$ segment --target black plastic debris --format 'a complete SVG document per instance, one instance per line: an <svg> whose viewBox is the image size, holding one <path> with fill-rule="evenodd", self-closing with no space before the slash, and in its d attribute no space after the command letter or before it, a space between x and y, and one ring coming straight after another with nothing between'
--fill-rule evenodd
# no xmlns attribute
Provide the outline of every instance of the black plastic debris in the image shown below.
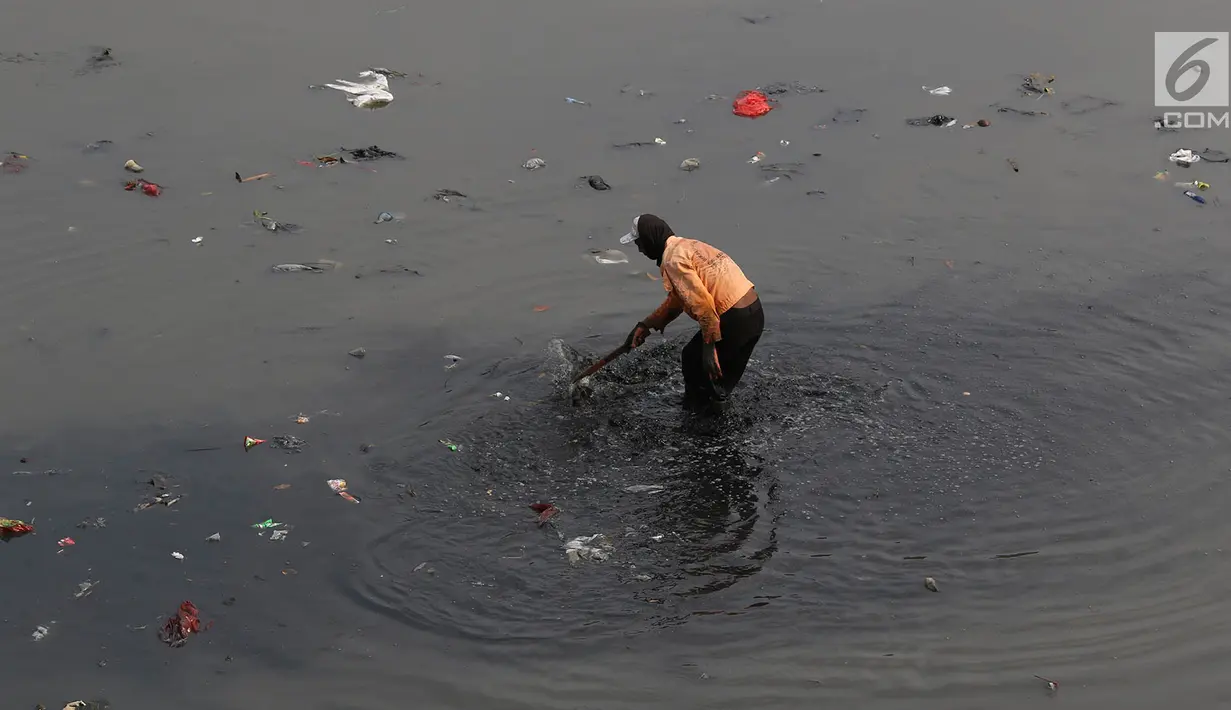
<svg viewBox="0 0 1231 710"><path fill-rule="evenodd" d="M469 196L456 190L448 189L439 189L434 193L433 198L439 201L450 202L450 198L460 198L469 199Z"/></svg>
<svg viewBox="0 0 1231 710"><path fill-rule="evenodd" d="M614 144L612 147L619 149L638 147L645 147L658 145L656 142L650 141L635 141L633 142Z"/></svg>
<svg viewBox="0 0 1231 710"><path fill-rule="evenodd" d="M102 71L114 67L119 66L120 62L115 57L111 48L101 47L94 47L82 68L76 72L78 76L88 73Z"/></svg>
<svg viewBox="0 0 1231 710"><path fill-rule="evenodd" d="M906 119L907 124L913 126L950 126L956 124L956 119L940 114L927 117Z"/></svg>
<svg viewBox="0 0 1231 710"><path fill-rule="evenodd" d="M860 122L867 110L863 108L857 108L855 109L839 109L834 115L830 122L838 124L850 124Z"/></svg>
<svg viewBox="0 0 1231 710"><path fill-rule="evenodd" d="M1226 152L1219 150L1206 148L1198 153L1202 160L1217 163L1228 163L1231 159Z"/></svg>
<svg viewBox="0 0 1231 710"><path fill-rule="evenodd" d="M354 159L358 161L370 161L384 158L403 159L403 156L391 151L384 150L374 145L365 148L353 149L342 148L341 151L347 153Z"/></svg>
<svg viewBox="0 0 1231 710"><path fill-rule="evenodd" d="M1181 120L1163 116L1153 116L1154 129L1162 131L1175 132L1184 127Z"/></svg>
<svg viewBox="0 0 1231 710"><path fill-rule="evenodd" d="M994 103L989 106L994 108L1000 113L1006 113L1030 117L1043 116L1047 116L1050 114L1047 111L1018 109L1013 107L1002 105L998 103Z"/></svg>
<svg viewBox="0 0 1231 710"><path fill-rule="evenodd" d="M393 79L401 79L405 78L409 75L404 72L383 67L369 67L368 70L384 75L388 78Z"/></svg>
<svg viewBox="0 0 1231 710"><path fill-rule="evenodd" d="M14 63L43 62L45 61L37 52L27 55L23 53L6 53L0 52L0 62Z"/></svg>
<svg viewBox="0 0 1231 710"><path fill-rule="evenodd" d="M1063 101L1060 106L1071 115L1081 115L1106 108L1120 105L1119 102L1099 97L1088 95L1083 95L1072 99Z"/></svg>
<svg viewBox="0 0 1231 710"><path fill-rule="evenodd" d="M765 164L760 167L761 171L767 173L774 173L782 175L790 179L790 175L801 175L804 167L804 163L794 162L776 163Z"/></svg>
<svg viewBox="0 0 1231 710"><path fill-rule="evenodd" d="M807 85L797 81L789 82L775 82L759 88L759 90L769 96L776 96L789 93L794 93L800 95L818 93L823 93L825 90L817 86Z"/></svg>
<svg viewBox="0 0 1231 710"><path fill-rule="evenodd" d="M762 24L767 22L772 19L770 15L763 15L759 16L742 16L741 19L748 24Z"/></svg>
<svg viewBox="0 0 1231 710"><path fill-rule="evenodd" d="M88 153L93 152L103 152L108 151L113 142L109 140L104 139L88 143L84 146L83 151Z"/></svg>
<svg viewBox="0 0 1231 710"><path fill-rule="evenodd" d="M287 453L300 453L306 446L306 441L290 435L279 435L273 437L269 440L270 446L287 451Z"/></svg>
<svg viewBox="0 0 1231 710"><path fill-rule="evenodd" d="M824 197L826 196L826 192L822 190L811 190L804 193L808 196L817 196Z"/></svg>
<svg viewBox="0 0 1231 710"><path fill-rule="evenodd" d="M589 186L595 190L603 191L611 189L610 185L600 176L596 175L591 175L589 176L582 176L579 180L585 181Z"/></svg>
<svg viewBox="0 0 1231 710"><path fill-rule="evenodd" d="M397 266L380 268L377 273L388 274L411 274L419 276L423 275L420 271L399 265Z"/></svg>

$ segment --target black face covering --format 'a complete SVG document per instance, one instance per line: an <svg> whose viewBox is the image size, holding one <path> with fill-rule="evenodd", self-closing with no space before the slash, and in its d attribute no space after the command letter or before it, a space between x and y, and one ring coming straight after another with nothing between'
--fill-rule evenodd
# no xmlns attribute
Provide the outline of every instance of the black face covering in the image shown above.
<svg viewBox="0 0 1231 710"><path fill-rule="evenodd" d="M668 237L674 236L674 232L666 222L655 215L649 213L640 215L637 221L637 236L636 243L645 255L661 266L665 248Z"/></svg>

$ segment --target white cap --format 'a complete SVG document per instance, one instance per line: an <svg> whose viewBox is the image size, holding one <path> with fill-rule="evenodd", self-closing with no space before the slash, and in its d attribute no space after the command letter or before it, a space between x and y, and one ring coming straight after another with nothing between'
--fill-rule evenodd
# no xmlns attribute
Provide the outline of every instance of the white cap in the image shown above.
<svg viewBox="0 0 1231 710"><path fill-rule="evenodd" d="M639 216L633 219L633 227L631 231L620 238L620 244L626 245L634 242L638 237L638 224Z"/></svg>

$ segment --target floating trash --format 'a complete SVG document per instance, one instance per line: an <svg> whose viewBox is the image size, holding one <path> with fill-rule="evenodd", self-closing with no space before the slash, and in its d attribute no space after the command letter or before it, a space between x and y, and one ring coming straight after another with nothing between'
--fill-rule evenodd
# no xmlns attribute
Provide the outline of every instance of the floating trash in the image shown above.
<svg viewBox="0 0 1231 710"><path fill-rule="evenodd" d="M329 262L314 262L312 263L289 263L273 265L270 270L279 273L296 273L300 272L321 273L332 269L337 265Z"/></svg>
<svg viewBox="0 0 1231 710"><path fill-rule="evenodd" d="M330 479L326 483L334 493L346 500L353 503L360 503L359 499L355 497L347 491L347 481L344 479Z"/></svg>
<svg viewBox="0 0 1231 710"><path fill-rule="evenodd" d="M595 190L602 191L611 190L611 187L601 176L595 175L583 176L579 179L586 182L589 186Z"/></svg>
<svg viewBox="0 0 1231 710"><path fill-rule="evenodd" d="M734 99L732 111L737 116L752 118L760 117L770 112L773 108L768 97L764 92L754 91L743 91Z"/></svg>
<svg viewBox="0 0 1231 710"><path fill-rule="evenodd" d="M198 608L190 601L184 601L179 607L176 613L168 619L161 630L160 637L163 642L174 648L184 645L190 635L207 630L212 623L203 627L200 620Z"/></svg>
<svg viewBox="0 0 1231 710"><path fill-rule="evenodd" d="M632 485L624 488L625 492L638 494L643 493L654 494L662 492L666 490L665 486L657 484L652 484L650 485Z"/></svg>
<svg viewBox="0 0 1231 710"><path fill-rule="evenodd" d="M1054 89L1048 86L1056 80L1055 75L1050 75L1046 77L1038 73L1031 73L1023 77L1021 88L1024 95L1036 95L1040 96L1054 93Z"/></svg>
<svg viewBox="0 0 1231 710"><path fill-rule="evenodd" d="M277 522L271 518L253 525L250 527L257 529L270 529L280 527L285 523Z"/></svg>
<svg viewBox="0 0 1231 710"><path fill-rule="evenodd" d="M142 173L145 169L134 160L129 159L124 165L124 169L130 172L137 173Z"/></svg>
<svg viewBox="0 0 1231 710"><path fill-rule="evenodd" d="M275 232L283 231L288 232L294 232L298 230L299 226L295 224L279 221L272 218L265 212L258 210L254 210L253 214L256 221L264 228L270 231Z"/></svg>
<svg viewBox="0 0 1231 710"><path fill-rule="evenodd" d="M27 534L34 531L34 527L31 525L18 520L5 518L0 518L0 538L17 537Z"/></svg>
<svg viewBox="0 0 1231 710"><path fill-rule="evenodd" d="M925 577L924 584L926 589L933 592L939 592L938 586L935 579L931 577Z"/></svg>
<svg viewBox="0 0 1231 710"><path fill-rule="evenodd" d="M949 96L952 91L951 87L945 86L933 87L923 86L922 89L930 94L938 96Z"/></svg>
<svg viewBox="0 0 1231 710"><path fill-rule="evenodd" d="M693 158L687 158L680 163L680 169L689 172L697 170L701 165L699 159Z"/></svg>
<svg viewBox="0 0 1231 710"><path fill-rule="evenodd" d="M926 117L906 119L907 124L913 126L930 126L949 127L956 124L956 119L940 114Z"/></svg>
<svg viewBox="0 0 1231 710"><path fill-rule="evenodd" d="M8 152L0 162L0 168L6 173L19 173L28 166L29 156L14 152Z"/></svg>
<svg viewBox="0 0 1231 710"><path fill-rule="evenodd" d="M143 194L152 197L159 197L162 193L163 188L158 184L141 179L126 182L124 190L129 191L135 191L139 189Z"/></svg>
<svg viewBox="0 0 1231 710"><path fill-rule="evenodd" d="M359 82L339 80L324 85L325 87L341 91L347 94L347 100L357 107L374 109L386 106L395 99L389 89L388 77L384 74L376 71L368 70L359 73Z"/></svg>
<svg viewBox="0 0 1231 710"><path fill-rule="evenodd" d="M244 448L245 452L249 451L254 447L258 445L262 444L266 442L266 440L245 436L244 439Z"/></svg>
<svg viewBox="0 0 1231 710"><path fill-rule="evenodd" d="M382 149L376 145L372 145L365 148L351 149L341 148L341 151L347 153L354 159L358 161L371 161L386 158L391 158L400 160L405 159L401 155L395 152Z"/></svg>
<svg viewBox="0 0 1231 710"><path fill-rule="evenodd" d="M285 434L272 437L269 444L273 447L284 450L290 453L300 453L306 445L305 441L294 436Z"/></svg>
<svg viewBox="0 0 1231 710"><path fill-rule="evenodd" d="M561 511L553 504L549 503L536 503L529 506L534 512L539 513L536 522L540 528L553 517Z"/></svg>
<svg viewBox="0 0 1231 710"><path fill-rule="evenodd" d="M546 161L541 158L535 157L527 160L522 167L531 171L546 167Z"/></svg>
<svg viewBox="0 0 1231 710"><path fill-rule="evenodd" d="M609 559L614 549L609 539L603 534L595 534L596 535L578 537L568 541L565 545L566 555L571 564L583 560L600 562Z"/></svg>
<svg viewBox="0 0 1231 710"><path fill-rule="evenodd" d="M619 250L611 249L595 253L594 258L597 263L607 265L620 264L629 262L628 256Z"/></svg>
<svg viewBox="0 0 1231 710"><path fill-rule="evenodd" d="M1180 149L1170 155L1168 160L1183 166L1188 167L1202 159L1200 155L1189 149Z"/></svg>

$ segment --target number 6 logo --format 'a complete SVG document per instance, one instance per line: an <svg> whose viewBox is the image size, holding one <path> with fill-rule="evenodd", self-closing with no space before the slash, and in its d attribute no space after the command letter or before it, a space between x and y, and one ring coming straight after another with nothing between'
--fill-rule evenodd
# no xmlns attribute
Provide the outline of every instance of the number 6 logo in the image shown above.
<svg viewBox="0 0 1231 710"><path fill-rule="evenodd" d="M1176 102L1183 103L1189 101L1201 93L1208 83L1210 79L1211 68L1209 63L1202 59L1192 59L1192 57L1219 40L1215 37L1207 37L1193 44L1175 59L1165 75L1165 86L1168 93ZM1196 69L1199 73L1196 79L1185 91L1179 91L1176 86L1180 78L1192 69Z"/></svg>

